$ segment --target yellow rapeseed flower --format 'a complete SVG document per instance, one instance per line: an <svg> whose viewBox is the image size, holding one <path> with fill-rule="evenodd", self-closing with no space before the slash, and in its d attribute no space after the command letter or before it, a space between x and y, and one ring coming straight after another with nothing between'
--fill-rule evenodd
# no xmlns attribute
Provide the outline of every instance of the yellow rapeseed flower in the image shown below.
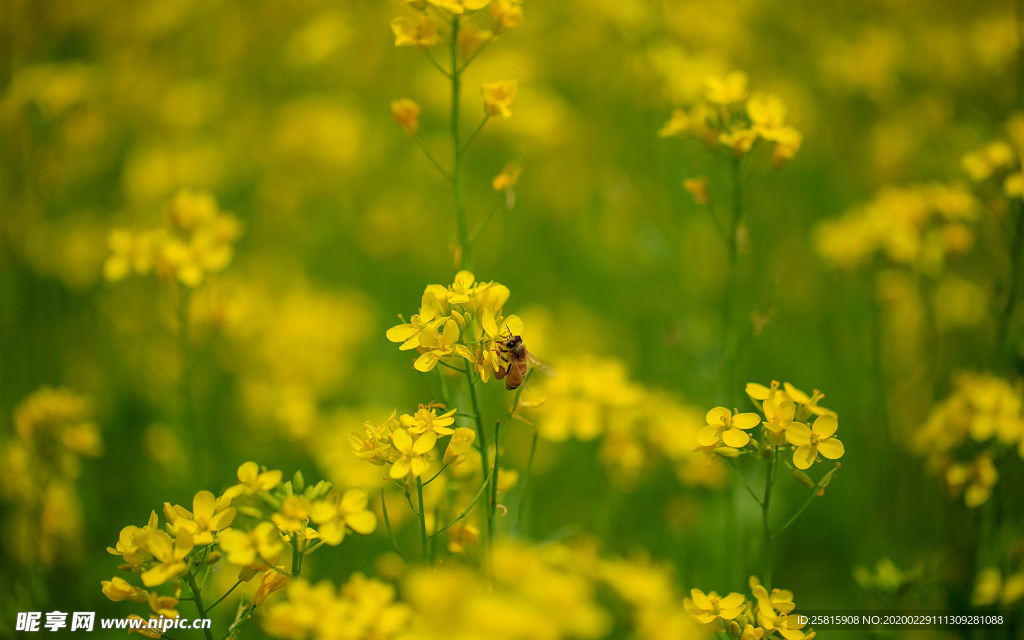
<svg viewBox="0 0 1024 640"><path fill-rule="evenodd" d="M728 73L724 76L710 76L705 79L705 95L708 101L715 104L728 105L743 101L747 97L748 77L746 73L737 70Z"/></svg>
<svg viewBox="0 0 1024 640"><path fill-rule="evenodd" d="M490 4L491 0L426 0L432 5L458 15L468 12L475 11L483 8Z"/></svg>
<svg viewBox="0 0 1024 640"><path fill-rule="evenodd" d="M419 131L419 118L421 110L418 104L414 101L410 99L400 99L391 102L390 105L392 117L400 126L405 133L409 135L416 135Z"/></svg>
<svg viewBox="0 0 1024 640"><path fill-rule="evenodd" d="M424 51L429 47L441 44L442 40L438 30L438 21L430 16L422 15L416 23L404 16L394 18L391 22L391 28L395 38L395 46L412 46Z"/></svg>
<svg viewBox="0 0 1024 640"><path fill-rule="evenodd" d="M731 621L740 616L746 608L746 599L742 594L733 592L723 597L712 591L706 594L699 589L693 588L690 592L690 597L684 599L684 608L694 619L703 624L709 624L719 621Z"/></svg>
<svg viewBox="0 0 1024 640"><path fill-rule="evenodd" d="M795 422L789 425L785 432L786 439L791 444L797 447L793 457L794 465L799 469L804 470L809 468L817 459L819 453L829 459L836 460L842 457L845 452L844 445L834 435L838 426L838 421L833 416L823 415L818 417L810 428L801 423Z"/></svg>
<svg viewBox="0 0 1024 640"><path fill-rule="evenodd" d="M722 444L734 448L744 447L749 441L749 435L744 431L752 429L762 422L757 413L734 413L727 408L719 406L708 411L706 415L707 425L698 432L697 439L700 445L706 447L716 446Z"/></svg>
<svg viewBox="0 0 1024 640"><path fill-rule="evenodd" d="M490 5L490 12L494 25L495 32L500 33L509 29L521 27L524 21L524 15L521 0L493 0Z"/></svg>
<svg viewBox="0 0 1024 640"><path fill-rule="evenodd" d="M183 531L187 531L197 545L211 544L214 540L214 534L229 526L235 518L236 509L230 506L231 498L225 495L217 499L211 492L203 490L196 493L193 500L193 508L191 512L179 505L172 506L168 503L164 502L164 513L170 528L176 535Z"/></svg>
<svg viewBox="0 0 1024 640"><path fill-rule="evenodd" d="M397 453L389 473L391 479L400 480L411 474L414 479L418 478L426 473L434 461L433 450L437 440L437 435L432 431L426 432L414 438L404 429L398 428L392 434L392 442Z"/></svg>
<svg viewBox="0 0 1024 640"><path fill-rule="evenodd" d="M358 489L351 489L342 494L332 491L324 500L318 500L313 503L311 509L311 520L317 524L321 539L328 545L337 545L341 543L348 528L365 535L374 532L377 522L375 514L367 509L368 498L364 490Z"/></svg>
<svg viewBox="0 0 1024 640"><path fill-rule="evenodd" d="M484 98L484 112L490 116L500 116L507 118L512 115L511 106L515 99L517 90L517 80L505 80L483 85L481 91Z"/></svg>

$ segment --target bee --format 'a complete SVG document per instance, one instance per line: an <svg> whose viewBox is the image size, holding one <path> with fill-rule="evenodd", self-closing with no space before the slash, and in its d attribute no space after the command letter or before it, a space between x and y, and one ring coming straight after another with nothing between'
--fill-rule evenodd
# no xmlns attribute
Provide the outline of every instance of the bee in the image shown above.
<svg viewBox="0 0 1024 640"><path fill-rule="evenodd" d="M496 343L499 357L507 364L504 368L499 367L494 377L499 380L504 379L506 390L513 390L519 387L527 376L531 365L536 369L551 377L555 377L556 373L551 367L531 354L524 345L521 336L511 335Z"/></svg>

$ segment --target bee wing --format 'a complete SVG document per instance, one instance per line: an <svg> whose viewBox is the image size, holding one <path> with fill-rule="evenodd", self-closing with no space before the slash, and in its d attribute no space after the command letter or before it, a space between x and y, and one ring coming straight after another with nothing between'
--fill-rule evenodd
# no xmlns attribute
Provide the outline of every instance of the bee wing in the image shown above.
<svg viewBox="0 0 1024 640"><path fill-rule="evenodd" d="M532 367L544 375L552 378L557 377L557 373L550 365L536 357L531 353L527 351L527 359Z"/></svg>

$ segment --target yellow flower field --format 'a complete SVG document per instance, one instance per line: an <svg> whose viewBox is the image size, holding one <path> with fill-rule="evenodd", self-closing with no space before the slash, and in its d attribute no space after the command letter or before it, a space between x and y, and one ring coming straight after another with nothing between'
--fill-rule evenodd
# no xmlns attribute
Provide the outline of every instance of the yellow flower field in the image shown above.
<svg viewBox="0 0 1024 640"><path fill-rule="evenodd" d="M0 581L0 638L86 633L159 638L333 640L481 640L660 639L806 640L817 638L1024 638L1024 98L1024 4L1018 0L847 3L660 0L482 0L7 2L0 6Z"/></svg>

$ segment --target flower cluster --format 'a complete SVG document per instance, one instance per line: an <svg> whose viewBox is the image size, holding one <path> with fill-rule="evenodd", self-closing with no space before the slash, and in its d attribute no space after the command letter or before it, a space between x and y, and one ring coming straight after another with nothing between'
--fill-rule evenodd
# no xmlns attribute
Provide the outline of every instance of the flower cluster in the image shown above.
<svg viewBox="0 0 1024 640"><path fill-rule="evenodd" d="M324 544L332 546L340 544L349 530L368 535L376 529L376 516L367 509L367 495L357 488L339 494L324 480L308 488L298 472L291 481L282 483L282 472L263 468L250 460L237 469L238 482L218 496L207 490L198 491L192 499L191 508L164 502L163 513L166 522L161 526L159 516L153 511L144 527L126 526L121 531L115 546L106 548L109 553L123 559L119 570L140 576L141 587L119 576L102 582L102 591L110 600L148 603L153 613L175 618L183 584L192 591L192 600L201 597L195 580L199 572L222 560L238 570L238 582L247 582L262 573L262 579L253 596L252 607L260 606L269 593L282 587L301 570L301 559ZM292 549L292 570L287 572L279 563L285 550ZM170 594L160 594L156 589L163 586L169 588Z"/></svg>
<svg viewBox="0 0 1024 640"><path fill-rule="evenodd" d="M93 418L92 400L71 390L43 387L22 401L14 410L14 433L12 438L4 442L0 454L0 500L11 508L5 515L7 530L17 548L23 551L18 556L27 564L38 562L45 566L53 566L59 559L74 558L73 552L81 538L82 510L76 486L80 474L82 457L98 457L102 450L102 439Z"/></svg>
<svg viewBox="0 0 1024 640"><path fill-rule="evenodd" d="M1010 117L1005 125L1005 138L996 139L983 147L966 154L961 161L963 167L973 181L977 183L992 181L1001 186L1002 195L1012 198L1024 198L1024 168L1022 168L1022 156L1024 156L1024 112L1017 112Z"/></svg>
<svg viewBox="0 0 1024 640"><path fill-rule="evenodd" d="M456 408L438 415L439 405L420 405L415 414L404 414L398 417L396 410L383 422L378 424L368 421L364 423L363 434L350 433L351 444L358 457L379 466L390 466L389 475L392 480L414 480L435 474L439 469L439 452L443 446L444 452L440 462L446 467L459 465L474 445L476 434L472 429L454 426ZM447 437L447 444L439 440Z"/></svg>
<svg viewBox="0 0 1024 640"><path fill-rule="evenodd" d="M431 55L428 50L446 43L452 44L452 69L441 69L448 76L456 79L477 54L504 33L522 25L524 17L521 0L420 0L405 3L417 12L414 17L398 16L390 22L397 47L412 47ZM484 114L488 117L493 116L510 117L517 90L517 80L503 80L485 84L481 88ZM392 116L407 135L418 135L421 107L412 100L405 98L391 102ZM477 16L486 14L482 10L489 7L490 22L486 27L479 24Z"/></svg>
<svg viewBox="0 0 1024 640"><path fill-rule="evenodd" d="M1000 452L1008 448L1016 448L1019 456L1024 459L1024 387L1019 381L1014 383L994 375L985 373L961 373L954 377L952 394L933 408L925 423L916 434L913 446L919 454L925 456L931 469L941 477L950 491L957 495L962 493L965 503L971 507L976 507L986 502L999 478L995 460Z"/></svg>
<svg viewBox="0 0 1024 640"><path fill-rule="evenodd" d="M706 413L706 425L697 435L698 443L704 451L728 457L735 457L741 453L762 452L763 448L793 447L793 465L800 471L806 470L822 457L837 461L846 452L843 444L835 435L838 425L837 414L818 403L825 396L818 390L810 396L789 383L772 382L771 387L751 382L746 387L746 393L761 413L740 412L722 407L714 407ZM757 427L762 427L759 441L750 435ZM807 424L813 416L813 423Z"/></svg>
<svg viewBox="0 0 1024 640"><path fill-rule="evenodd" d="M267 633L274 637L298 640L329 638L372 638L376 640L386 640L398 637L407 632L411 618L409 606L397 601L394 586L356 573L339 590L326 582L312 584L302 579L292 582L284 593L284 600L267 607L262 619L262 626Z"/></svg>
<svg viewBox="0 0 1024 640"><path fill-rule="evenodd" d="M742 640L809 640L817 634L812 630L804 631L798 616L793 613L795 609L794 596L791 591L779 589L767 590L756 577L751 576L748 582L754 599L748 600L743 594L734 592L721 597L714 591L706 593L698 589L692 589L689 598L684 599L684 606L693 618L713 632L724 632L730 637Z"/></svg>
<svg viewBox="0 0 1024 640"><path fill-rule="evenodd" d="M550 442L563 442L571 438L588 441L600 438L600 458L617 482L629 486L657 461L668 461L682 483L692 486L720 486L725 480L724 467L720 461L695 454L698 430L704 425L700 411L667 394L643 386L630 379L624 363L613 358L588 355L578 355L559 359L557 366L562 375L542 380L520 405L525 410L543 405L544 413L535 419L538 436Z"/></svg>
<svg viewBox="0 0 1024 640"><path fill-rule="evenodd" d="M853 209L836 219L823 222L817 227L815 242L818 253L833 265L846 269L854 269L865 265L878 254L892 264L907 267L934 277L941 272L949 256L966 254L973 247L976 236L971 224L979 218L978 204L968 190L961 186L934 183L900 188L888 187L879 192L871 202Z"/></svg>
<svg viewBox="0 0 1024 640"><path fill-rule="evenodd" d="M1024 599L1024 567L1019 562L1016 571L1005 576L998 568L990 567L979 572L971 599L972 606L980 607L996 605L1001 607L1010 608L1014 607Z"/></svg>
<svg viewBox="0 0 1024 640"><path fill-rule="evenodd" d="M210 275L224 270L232 259L234 243L241 233L241 225L237 218L219 210L215 199L209 193L181 189L174 196L167 209L165 223L161 228L139 231L121 228L113 230L109 237L110 254L104 265L104 276L111 281L119 281L131 275L146 275L153 271L164 281L175 280L188 287L197 287Z"/></svg>
<svg viewBox="0 0 1024 640"><path fill-rule="evenodd" d="M496 282L477 282L473 273L466 271L459 271L450 286L432 284L427 286L422 296L419 311L410 318L409 322L392 327L385 333L389 341L401 343L400 350L415 350L420 354L414 363L415 370L426 372L434 369L439 362L450 365L464 359L479 378L485 383L505 365L499 352L498 341L511 335L521 335L523 328L522 320L516 315L504 316L504 305L511 293L508 288Z"/></svg>
<svg viewBox="0 0 1024 640"><path fill-rule="evenodd" d="M660 137L696 138L712 148L720 146L728 149L737 156L742 156L752 151L758 141L763 140L774 145L772 149L772 164L778 167L796 155L802 143L802 133L787 123L788 110L784 101L777 95L749 91L747 75L741 71L733 71L723 76L710 76L705 79L704 100L686 109L676 109L669 120L659 131Z"/></svg>

